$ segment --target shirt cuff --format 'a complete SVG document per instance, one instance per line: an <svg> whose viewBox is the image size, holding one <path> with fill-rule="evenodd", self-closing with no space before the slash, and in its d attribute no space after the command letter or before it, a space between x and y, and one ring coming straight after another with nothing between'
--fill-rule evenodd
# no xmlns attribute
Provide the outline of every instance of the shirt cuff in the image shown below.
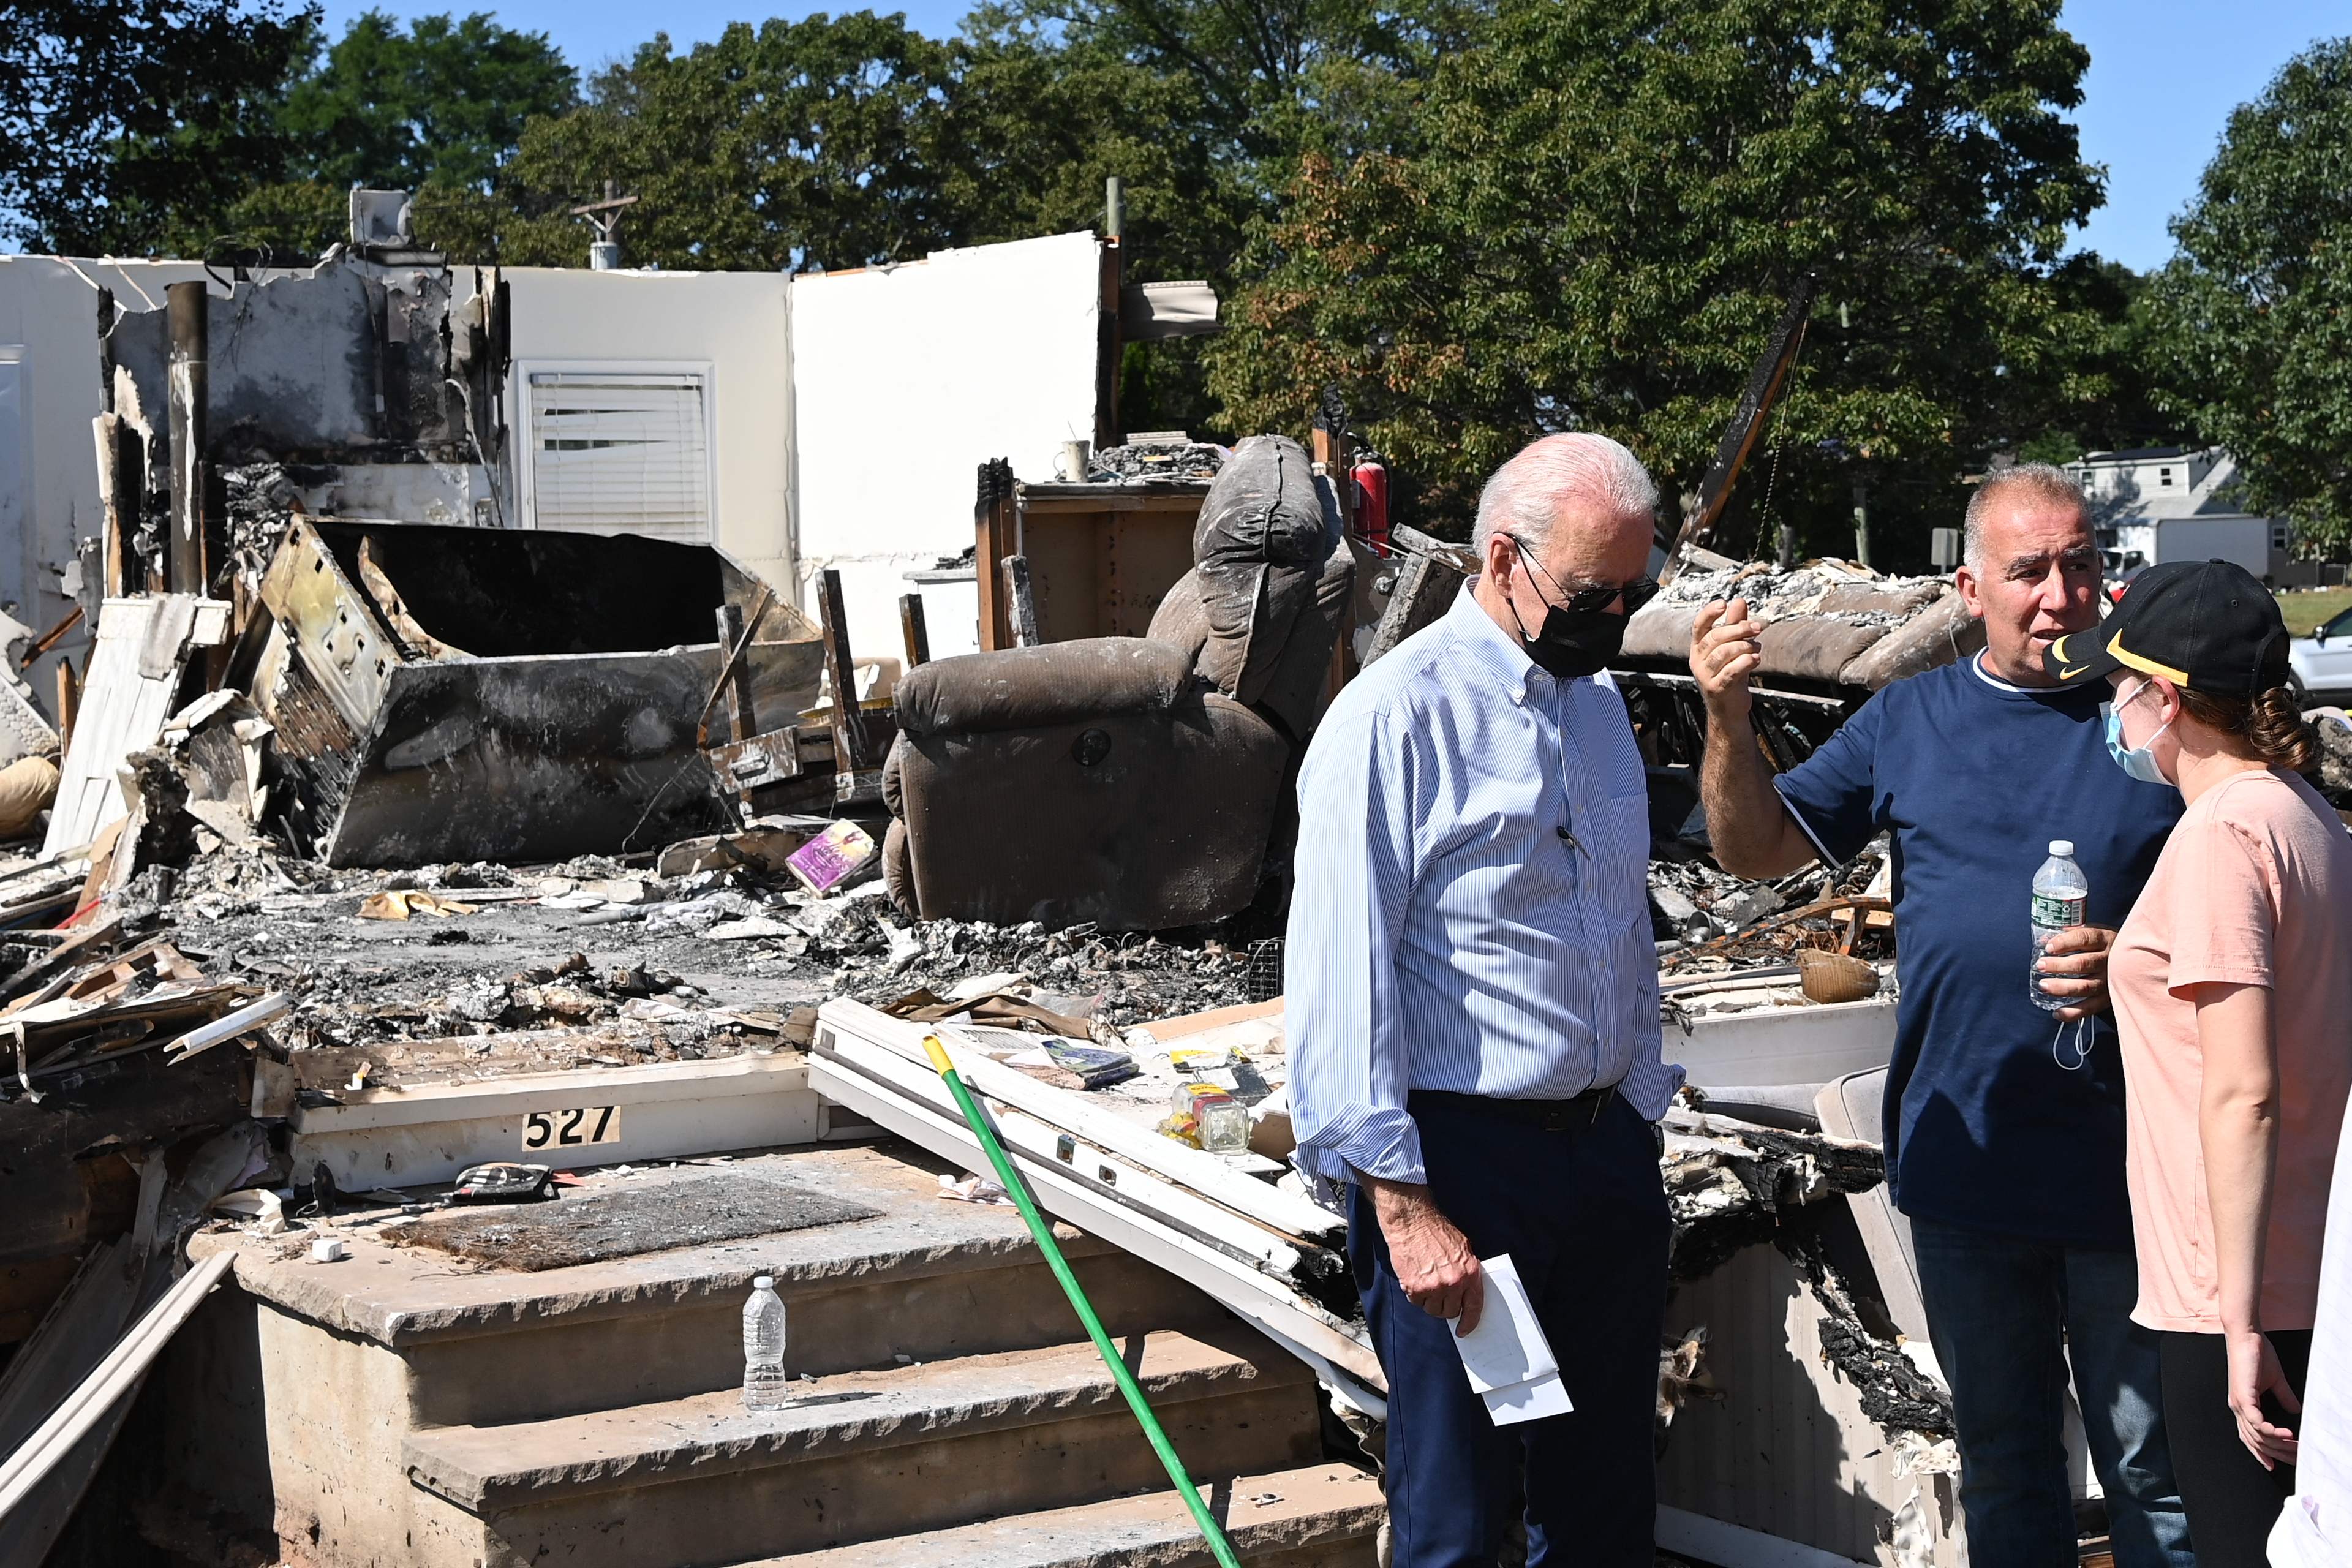
<svg viewBox="0 0 2352 1568"><path fill-rule="evenodd" d="M1393 1107L1349 1106L1302 1140L1301 1152L1314 1155L1314 1170L1335 1180L1352 1180L1355 1173L1414 1184L1425 1184L1427 1179L1416 1124L1407 1111Z"/></svg>
<svg viewBox="0 0 2352 1568"><path fill-rule="evenodd" d="M1681 1065L1669 1065L1654 1059L1637 1058L1618 1087L1621 1094L1646 1121L1657 1121L1665 1114L1687 1074Z"/></svg>

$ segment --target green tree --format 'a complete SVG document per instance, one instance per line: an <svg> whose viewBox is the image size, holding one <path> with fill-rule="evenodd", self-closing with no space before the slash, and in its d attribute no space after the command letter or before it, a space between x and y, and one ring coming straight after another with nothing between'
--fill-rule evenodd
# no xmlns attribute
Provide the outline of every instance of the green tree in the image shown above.
<svg viewBox="0 0 2352 1568"><path fill-rule="evenodd" d="M397 18L373 10L358 17L327 53L323 65L293 86L282 117L302 174L327 185L415 190L433 184L488 189L514 151L530 117L564 113L577 103L577 75L544 33L524 33L499 26L488 14L419 16L404 31Z"/></svg>
<svg viewBox="0 0 2352 1568"><path fill-rule="evenodd" d="M2147 290L2148 279L2120 263L2087 252L2067 258L2050 276L2062 309L2091 315L2099 325L2052 392L2042 429L2018 445L2020 458L2066 464L2090 452L2199 443L2194 426L2161 404L2151 369L2156 360L2145 313L2136 308Z"/></svg>
<svg viewBox="0 0 2352 1568"><path fill-rule="evenodd" d="M1744 507L1769 482L1825 548L1843 537L1856 480L1868 485L1888 557L1924 556L1923 519L1957 505L1960 471L2046 422L2100 322L2064 300L2051 274L2066 229L2095 206L2102 188L2063 112L2077 104L2086 52L2056 25L2057 0L1506 0L1485 43L1444 60L1429 87L1416 151L1304 160L1282 216L1255 227L1232 329L1211 348L1212 384L1240 426L1298 428L1325 384L1338 384L1368 432L1414 480L1423 516L1465 521L1482 477L1526 439L1549 429L1592 427L1627 439L1672 489L1695 485L1790 287L1807 271L1822 279L1809 341ZM1734 518L1723 540L1737 548L1760 519Z"/></svg>
<svg viewBox="0 0 2352 1568"><path fill-rule="evenodd" d="M946 234L940 135L945 100L954 85L948 48L907 28L903 17L858 14L728 26L718 39L677 55L662 35L591 82L588 103L565 116L536 119L527 127L503 193L513 216L496 237L501 259L576 265L588 238L569 207L595 197L607 179L641 199L622 222L625 250L634 263L697 269L840 268L920 257Z"/></svg>
<svg viewBox="0 0 2352 1568"><path fill-rule="evenodd" d="M577 77L545 35L508 30L485 14L423 16L407 25L372 10L356 18L321 60L313 49L287 92L277 120L285 143L286 180L250 188L218 216L200 215L210 229L178 235L184 247L202 247L215 233L239 244L314 255L345 235L349 189L357 186L415 191L420 230L429 237L436 227L474 238L498 182L532 117L560 115L578 103Z"/></svg>
<svg viewBox="0 0 2352 1568"><path fill-rule="evenodd" d="M2179 254L2154 278L2142 307L2167 405L2241 460L2252 510L2297 519L2305 544L2341 557L2352 542L2352 37L2317 44L2288 63L2260 98L2234 111L2194 202L2172 226Z"/></svg>
<svg viewBox="0 0 2352 1568"><path fill-rule="evenodd" d="M313 7L289 11L276 0L14 0L0 9L0 231L29 247L65 252L147 253L196 214L220 212L240 191L283 175L286 148L278 119L289 78L310 49L319 12Z"/></svg>

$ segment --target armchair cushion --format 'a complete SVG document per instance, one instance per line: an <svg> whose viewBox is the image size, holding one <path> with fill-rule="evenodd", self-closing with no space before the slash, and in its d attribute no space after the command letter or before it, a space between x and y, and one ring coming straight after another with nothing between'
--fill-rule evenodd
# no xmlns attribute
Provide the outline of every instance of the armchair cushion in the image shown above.
<svg viewBox="0 0 2352 1568"><path fill-rule="evenodd" d="M1150 638L1101 637L947 658L919 666L902 678L896 689L895 709L900 732L912 735L968 734L1036 728L1109 716L1168 711L1194 687L1191 660L1180 648Z"/></svg>

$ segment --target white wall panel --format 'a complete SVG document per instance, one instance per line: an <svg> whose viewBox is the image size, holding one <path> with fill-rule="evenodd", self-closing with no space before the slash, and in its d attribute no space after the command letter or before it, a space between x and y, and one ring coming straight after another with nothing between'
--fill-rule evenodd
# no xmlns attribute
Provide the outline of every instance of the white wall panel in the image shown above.
<svg viewBox="0 0 2352 1568"><path fill-rule="evenodd" d="M988 458L1008 458L1021 479L1052 479L1062 442L1094 437L1100 257L1096 236L1081 233L940 253L919 264L793 279L791 310L796 538L803 605L815 607L808 583L827 565L841 569L854 647L863 655L901 653L897 598L915 587L903 575L971 547L977 467ZM935 656L972 650L974 628L942 616L929 628Z"/></svg>

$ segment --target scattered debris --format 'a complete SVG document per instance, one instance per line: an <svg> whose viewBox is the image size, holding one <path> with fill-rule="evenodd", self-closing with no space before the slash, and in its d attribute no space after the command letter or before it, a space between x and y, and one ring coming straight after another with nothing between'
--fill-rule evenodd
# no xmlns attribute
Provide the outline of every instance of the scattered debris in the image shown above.
<svg viewBox="0 0 2352 1568"><path fill-rule="evenodd" d="M382 1229L379 1237L395 1245L425 1247L526 1272L566 1268L662 1250L877 1217L881 1211L782 1182L727 1174L698 1174L492 1213L428 1215ZM549 1176L546 1167L519 1167L535 1172L542 1186Z"/></svg>
<svg viewBox="0 0 2352 1568"><path fill-rule="evenodd" d="M1127 444L1101 448L1089 455L1085 478L1089 483L1129 482L1161 479L1208 479L1215 478L1230 454L1226 448L1211 444L1192 442L1181 432L1137 434Z"/></svg>

